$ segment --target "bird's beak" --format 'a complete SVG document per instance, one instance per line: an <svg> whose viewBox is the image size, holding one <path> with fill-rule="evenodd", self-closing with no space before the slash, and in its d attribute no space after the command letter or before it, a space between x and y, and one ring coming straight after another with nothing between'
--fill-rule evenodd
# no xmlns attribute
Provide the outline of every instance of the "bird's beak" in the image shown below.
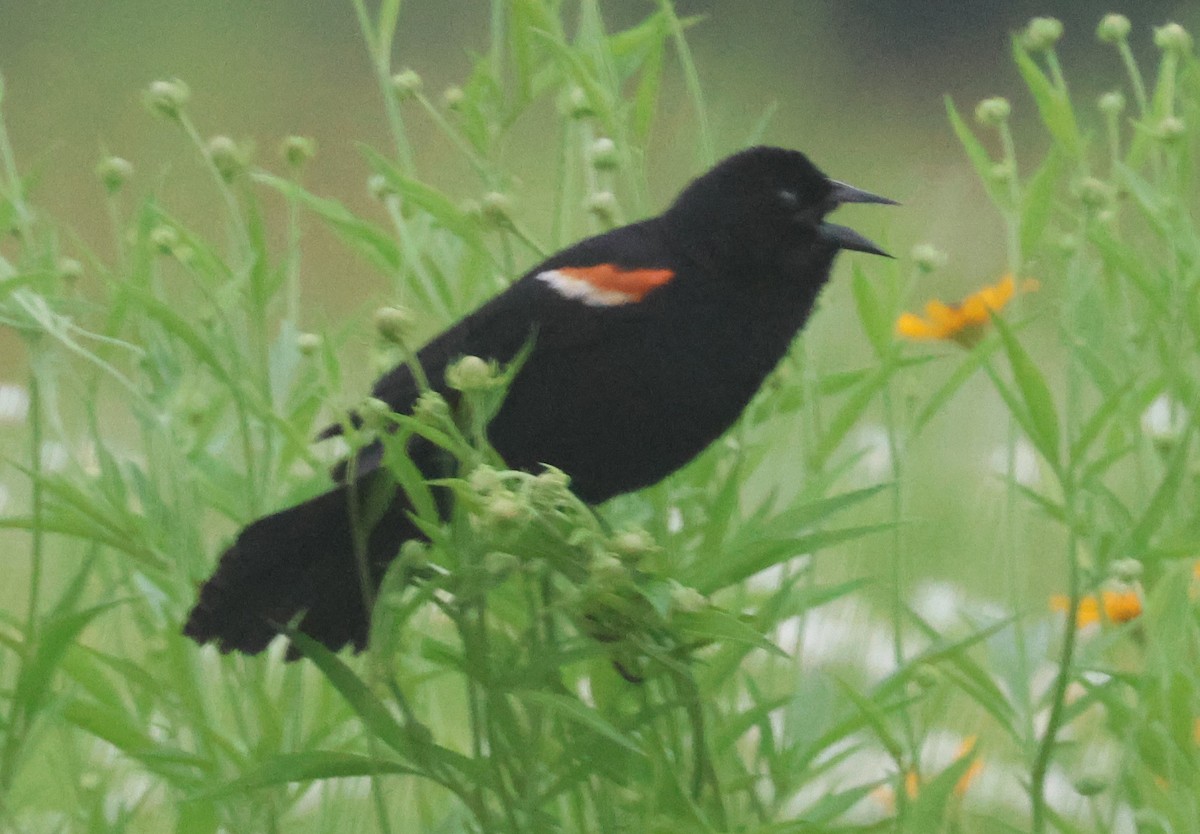
<svg viewBox="0 0 1200 834"><path fill-rule="evenodd" d="M823 237L838 248L864 252L889 257L893 257L881 249L868 239L852 229L834 223L825 222L820 225ZM869 203L891 205L898 205L897 201L862 190L836 180L831 180L830 200L836 205L847 203Z"/></svg>

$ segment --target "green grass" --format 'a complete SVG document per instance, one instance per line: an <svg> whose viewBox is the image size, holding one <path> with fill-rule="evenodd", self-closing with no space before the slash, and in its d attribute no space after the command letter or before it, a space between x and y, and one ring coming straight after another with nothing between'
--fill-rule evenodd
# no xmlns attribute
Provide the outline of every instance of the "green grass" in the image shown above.
<svg viewBox="0 0 1200 834"><path fill-rule="evenodd" d="M681 21L666 0L630 30L607 32L595 2L582 2L569 32L555 3L493 3L492 44L462 86L439 100L390 60L400 3L355 3L393 141L362 153L381 212L372 220L304 187L311 147L294 138L278 161L251 164L245 147L206 135L176 81L147 89L148 130L175 131L182 151L203 158L224 214L200 229L182 222L186 207L130 197L120 163L102 162L114 256L98 256L43 212L0 127L0 320L26 346L28 414L18 443L4 442L6 608L0 611L0 828L6 831L484 831L489 832L1200 831L1200 633L1193 566L1200 555L1197 434L1200 383L1200 230L1196 223L1200 70L1183 30L1160 29L1159 66L1144 78L1114 20L1105 23L1127 90L1098 109L1072 100L1044 20L1014 39L1013 56L1045 134L1040 159L1014 143L1003 104L981 106L977 126L948 101L950 123L984 184L1007 242L1006 272L1040 281L982 324L977 342L912 344L895 336L896 317L926 301L921 285L940 258L925 250L887 264L844 258L856 340L871 350L863 364L837 364L802 338L735 429L676 477L592 512L570 496L560 475L505 472L479 430L503 388L503 375L462 373L476 420L461 430L432 399L396 425L440 441L464 463L452 519L416 501L430 544L406 547L381 591L370 653L338 657L300 639L306 659L285 665L280 645L261 658L224 657L182 639L178 628L223 542L248 519L321 490L332 451L309 444L315 428L357 403L342 379L363 362L400 362L420 340L490 296L541 255L583 235L654 211L646 180L659 93L668 78L690 98L701 168L726 144L712 129ZM318 328L299 290L310 228L332 229L347 253L390 282L373 347L352 339L356 324ZM555 171L545 217L514 201L505 141L532 119L554 126L543 153ZM477 179L478 197L464 200L415 167L409 124L432 123ZM1131 622L1074 628L1077 610L1102 590L1132 595L1140 612ZM426 490L397 454L392 469L412 496ZM989 434L1002 438L997 450L947 440ZM930 561L961 581L922 579ZM418 587L401 579L416 564L432 577Z"/></svg>

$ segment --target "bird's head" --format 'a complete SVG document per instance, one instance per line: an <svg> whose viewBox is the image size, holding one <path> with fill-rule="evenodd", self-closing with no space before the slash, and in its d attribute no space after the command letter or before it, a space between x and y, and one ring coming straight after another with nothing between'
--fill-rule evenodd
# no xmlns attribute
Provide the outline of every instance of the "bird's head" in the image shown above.
<svg viewBox="0 0 1200 834"><path fill-rule="evenodd" d="M882 255L887 254L853 229L826 221L825 216L844 203L896 204L892 201L826 177L802 152L771 147L756 147L734 154L691 183L662 217L672 230L672 238L683 241L689 253L707 259L727 260L750 269L791 272L812 267L826 267L838 250L847 249Z"/></svg>

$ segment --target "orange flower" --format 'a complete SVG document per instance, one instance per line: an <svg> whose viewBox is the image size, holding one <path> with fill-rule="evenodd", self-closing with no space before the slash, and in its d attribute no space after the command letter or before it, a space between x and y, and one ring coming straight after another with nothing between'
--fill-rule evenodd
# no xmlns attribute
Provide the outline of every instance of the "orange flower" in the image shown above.
<svg viewBox="0 0 1200 834"><path fill-rule="evenodd" d="M983 329L989 321L989 314L1003 309L1015 294L1017 287L1013 276L1007 273L997 284L984 287L958 303L946 303L936 299L927 302L923 318L911 313L903 313L897 320L895 329L898 335L913 340L952 340L965 347L972 347L982 335ZM1028 278L1021 286L1022 291L1031 291L1037 289L1037 281Z"/></svg>
<svg viewBox="0 0 1200 834"><path fill-rule="evenodd" d="M954 794L959 797L964 796L971 784L983 769L983 763L979 758L975 758L955 784ZM889 785L884 785L875 789L871 794L889 813L895 811L895 798L894 789ZM904 784L905 793L909 799L915 799L919 796L922 780L916 769L910 769L905 773ZM971 735L963 739L955 755L954 761L957 762L974 752L977 736Z"/></svg>
<svg viewBox="0 0 1200 834"><path fill-rule="evenodd" d="M1102 591L1099 598L1094 595L1088 595L1081 598L1076 618L1076 626L1082 628L1103 621L1116 624L1126 623L1140 616L1143 610L1141 597L1136 590L1129 589L1120 591ZM1052 610L1065 613L1070 609L1070 599L1067 595L1056 594L1051 597L1050 606Z"/></svg>

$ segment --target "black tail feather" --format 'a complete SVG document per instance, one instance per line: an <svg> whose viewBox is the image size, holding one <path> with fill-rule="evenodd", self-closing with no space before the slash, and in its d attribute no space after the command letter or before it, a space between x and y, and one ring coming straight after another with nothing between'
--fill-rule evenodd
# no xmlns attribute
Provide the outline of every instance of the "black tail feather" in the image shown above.
<svg viewBox="0 0 1200 834"><path fill-rule="evenodd" d="M215 642L222 652L238 651L250 654L260 653L285 625L298 620L297 629L335 651L350 643L358 651L366 646L371 616L365 601L373 596L387 566L395 557L402 541L420 535L406 515L408 506L401 493L396 493L366 540L367 589L356 557L351 523L350 500L364 501L344 485L308 501L257 520L245 528L221 558L215 573L203 586L182 633L200 643ZM288 659L298 656L292 647Z"/></svg>

